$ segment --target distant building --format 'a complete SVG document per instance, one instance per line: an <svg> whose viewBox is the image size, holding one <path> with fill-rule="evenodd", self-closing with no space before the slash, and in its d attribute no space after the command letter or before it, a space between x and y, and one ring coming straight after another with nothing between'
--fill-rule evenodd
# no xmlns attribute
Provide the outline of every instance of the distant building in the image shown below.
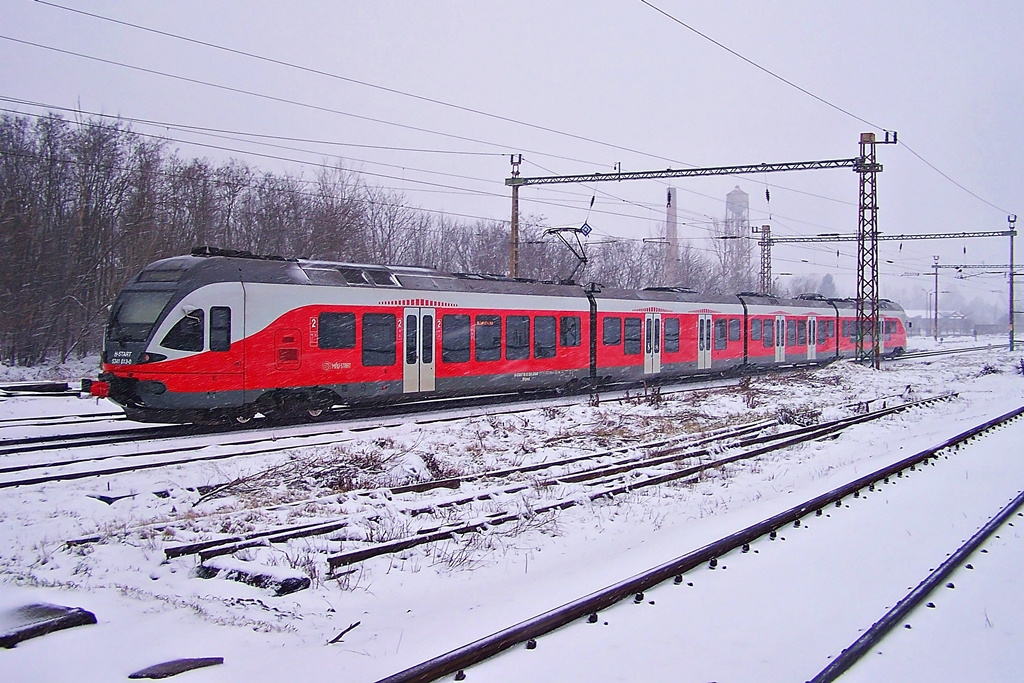
<svg viewBox="0 0 1024 683"><path fill-rule="evenodd" d="M949 336L972 335L976 326L967 315L957 310L940 310L938 314L938 332L934 331L935 322L934 311L915 309L905 309L908 321L911 325L910 334L916 336Z"/></svg>

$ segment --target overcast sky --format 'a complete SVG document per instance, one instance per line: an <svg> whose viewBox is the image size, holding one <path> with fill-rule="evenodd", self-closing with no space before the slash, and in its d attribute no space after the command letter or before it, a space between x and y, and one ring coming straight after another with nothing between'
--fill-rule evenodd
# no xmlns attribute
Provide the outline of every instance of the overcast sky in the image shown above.
<svg viewBox="0 0 1024 683"><path fill-rule="evenodd" d="M860 132L898 130L900 145L879 147L879 224L887 234L1006 229L1008 213L1024 212L1019 199L1024 178L1020 39L1024 2L774 0L770 2L650 0L653 5L708 37L701 36L639 0L478 2L218 2L56 1L64 6L332 74L321 75L133 28L30 0L0 0L0 107L34 115L55 106L160 122L171 127L132 123L135 131L167 136L184 157L240 158L257 168L314 176L320 164L339 164L368 174L368 182L402 191L410 205L466 216L508 220L509 153L523 154L523 175L650 169L857 157ZM678 179L681 236L707 249L709 221L725 215L725 195L737 185L750 194L752 223L769 223L778 236L857 231L858 180L853 170L841 169L739 177ZM664 220L666 180L523 188L522 210L550 226L592 224L595 238L641 239L657 234ZM1006 263L1009 243L1004 238L966 241L882 243L884 297L932 289L931 270L933 253L945 263ZM831 273L852 294L856 248L847 244L775 247L774 272ZM941 288L1005 298L1005 276L958 281L946 270ZM314 141L277 140L275 145L183 132L183 125ZM11 98L44 105L13 104Z"/></svg>

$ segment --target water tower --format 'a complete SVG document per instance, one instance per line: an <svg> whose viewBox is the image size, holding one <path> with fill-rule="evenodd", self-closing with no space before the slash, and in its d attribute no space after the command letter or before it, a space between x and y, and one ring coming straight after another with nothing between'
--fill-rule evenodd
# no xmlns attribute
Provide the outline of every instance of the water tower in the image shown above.
<svg viewBox="0 0 1024 683"><path fill-rule="evenodd" d="M728 193L726 199L726 234L732 236L746 236L749 231L749 195L737 186Z"/></svg>

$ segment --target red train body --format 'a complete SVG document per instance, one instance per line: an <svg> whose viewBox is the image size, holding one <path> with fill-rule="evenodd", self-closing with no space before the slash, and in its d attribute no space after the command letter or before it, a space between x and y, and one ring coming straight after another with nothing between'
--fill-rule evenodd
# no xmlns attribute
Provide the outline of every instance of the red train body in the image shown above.
<svg viewBox="0 0 1024 683"><path fill-rule="evenodd" d="M102 373L90 391L119 403L131 418L145 421L246 420L256 413L300 413L314 417L331 406L418 398L627 383L759 367L825 362L854 354L857 331L854 302L819 298L783 299L759 295L709 296L678 288L627 290L525 281L489 276L449 274L428 269L355 265L273 258L206 249L151 264L127 285L116 300L106 329ZM883 353L900 353L906 346L906 317L898 305L883 301L881 329L876 341Z"/></svg>

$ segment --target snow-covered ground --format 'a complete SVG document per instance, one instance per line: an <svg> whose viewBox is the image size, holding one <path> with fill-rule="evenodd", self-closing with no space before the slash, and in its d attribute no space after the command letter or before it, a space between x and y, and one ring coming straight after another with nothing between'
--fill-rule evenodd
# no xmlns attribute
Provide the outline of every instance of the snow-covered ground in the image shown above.
<svg viewBox="0 0 1024 683"><path fill-rule="evenodd" d="M117 680L157 662L184 657L224 656L225 664L181 675L184 681L376 680L647 569L938 442L986 419L1024 405L1020 354L996 350L909 361L874 371L844 362L819 371L756 378L743 388L682 394L678 399L540 408L513 416L472 418L344 434L345 443L73 482L0 491L0 612L34 601L82 607L95 613L99 623L30 640L0 654L0 681ZM681 586L658 586L638 605L628 602L604 611L598 624L575 623L541 639L535 651L520 647L467 671L468 680L806 680L814 675L1023 487L1024 427L1011 427L979 441L977 445L770 540L762 538L747 555L729 554L717 570L694 570ZM960 398L851 429L840 437L739 464L697 480L651 488L465 537L354 565L338 578L328 580L322 554L413 531L404 510L418 498L347 495L339 491L512 466L667 434L699 431L788 412L837 417L848 403L907 393L919 398L957 390ZM845 677L850 680L983 680L1022 680L1024 672L1018 653L1024 626L1018 566L1024 550L1017 531L1024 519L985 546L988 552L952 578L957 588L932 597L937 608L921 610ZM295 540L280 549L254 549L224 562L248 561L278 574L311 576L312 588L282 597L232 580L196 578L194 557L164 561L164 547L212 536L348 513L354 528L329 540ZM110 410L94 401L52 397L0 400L0 419L6 417ZM508 497L480 503L472 511L480 515L533 501ZM223 495L200 499L195 486L235 482ZM136 494L107 506L87 493ZM68 548L64 542L93 535L102 541ZM358 621L338 643L327 642Z"/></svg>

